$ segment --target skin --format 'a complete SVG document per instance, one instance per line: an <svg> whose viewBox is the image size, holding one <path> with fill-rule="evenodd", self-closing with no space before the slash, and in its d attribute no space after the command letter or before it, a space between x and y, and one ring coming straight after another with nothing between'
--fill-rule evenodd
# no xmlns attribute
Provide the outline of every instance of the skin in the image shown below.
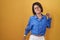
<svg viewBox="0 0 60 40"><path fill-rule="evenodd" d="M41 13L42 15L41 8L37 5L35 5L34 8L34 10L38 18L41 19L42 17Z"/></svg>
<svg viewBox="0 0 60 40"><path fill-rule="evenodd" d="M40 20L42 17L41 13L42 15L41 9L38 5L34 5L34 10L36 14L36 15ZM50 13L46 13L47 18L51 18L51 17ZM24 35L23 40L26 40L26 36L25 37Z"/></svg>

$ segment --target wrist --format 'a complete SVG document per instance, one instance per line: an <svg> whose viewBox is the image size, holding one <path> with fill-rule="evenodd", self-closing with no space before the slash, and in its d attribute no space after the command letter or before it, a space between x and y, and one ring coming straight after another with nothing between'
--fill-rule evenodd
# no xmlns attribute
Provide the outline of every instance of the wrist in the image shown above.
<svg viewBox="0 0 60 40"><path fill-rule="evenodd" d="M26 37L26 35L23 36Z"/></svg>

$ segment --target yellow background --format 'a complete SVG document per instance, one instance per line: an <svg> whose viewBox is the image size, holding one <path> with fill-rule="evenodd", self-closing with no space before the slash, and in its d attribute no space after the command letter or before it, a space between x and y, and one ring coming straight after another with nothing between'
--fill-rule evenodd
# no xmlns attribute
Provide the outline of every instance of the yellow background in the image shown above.
<svg viewBox="0 0 60 40"><path fill-rule="evenodd" d="M1 22L0 27L0 40L22 40L24 34L24 30L28 22L30 16L33 15L32 12L32 4L37 1L39 1L42 5L44 9L44 13L43 11L44 14L48 12L52 15L53 21L52 19L52 24L50 29L47 29L45 38L47 39L45 40L60 40L60 24L59 26L60 22L60 0L0 0L0 24ZM28 40L28 36L27 39Z"/></svg>

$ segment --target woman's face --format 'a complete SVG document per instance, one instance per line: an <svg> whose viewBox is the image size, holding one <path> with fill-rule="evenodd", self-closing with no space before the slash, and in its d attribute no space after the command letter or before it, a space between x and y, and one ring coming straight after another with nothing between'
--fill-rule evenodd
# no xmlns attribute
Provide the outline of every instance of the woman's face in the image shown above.
<svg viewBox="0 0 60 40"><path fill-rule="evenodd" d="M41 9L38 5L34 5L34 10L36 14L40 14L41 13Z"/></svg>

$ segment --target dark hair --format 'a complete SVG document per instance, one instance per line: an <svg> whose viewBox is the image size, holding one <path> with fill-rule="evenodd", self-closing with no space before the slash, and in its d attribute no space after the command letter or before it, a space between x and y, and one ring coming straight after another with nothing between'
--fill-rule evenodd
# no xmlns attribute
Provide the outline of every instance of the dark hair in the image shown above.
<svg viewBox="0 0 60 40"><path fill-rule="evenodd" d="M38 5L41 9L41 12L43 12L43 10L42 6L39 2L35 2L34 4L33 2L32 8L33 14L36 15L35 11L34 10L34 5Z"/></svg>

